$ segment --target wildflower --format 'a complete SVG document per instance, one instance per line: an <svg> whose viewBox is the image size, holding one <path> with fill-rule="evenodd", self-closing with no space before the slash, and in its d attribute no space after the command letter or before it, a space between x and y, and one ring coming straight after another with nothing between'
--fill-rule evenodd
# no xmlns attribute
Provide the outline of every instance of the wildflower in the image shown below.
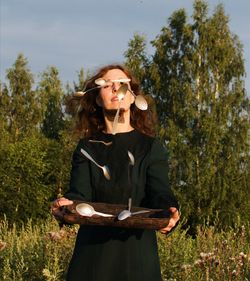
<svg viewBox="0 0 250 281"><path fill-rule="evenodd" d="M231 274L233 275L231 276L237 276L237 271L234 269Z"/></svg>
<svg viewBox="0 0 250 281"><path fill-rule="evenodd" d="M49 276L51 275L49 270L45 268L44 270L43 268L42 274L43 272L43 276L47 277L51 277Z"/></svg>
<svg viewBox="0 0 250 281"><path fill-rule="evenodd" d="M2 251L7 245L7 243L2 241L0 241L0 251Z"/></svg>
<svg viewBox="0 0 250 281"><path fill-rule="evenodd" d="M246 259L247 257L247 255L242 252L240 252L239 257L242 259Z"/></svg>
<svg viewBox="0 0 250 281"><path fill-rule="evenodd" d="M60 240L64 238L66 234L64 230L60 229L62 230L55 232L57 231L52 231L48 232L48 237L46 238L48 238L52 241L56 241Z"/></svg>
<svg viewBox="0 0 250 281"><path fill-rule="evenodd" d="M186 270L192 267L192 265L188 264L184 264L180 267L185 270Z"/></svg>
<svg viewBox="0 0 250 281"><path fill-rule="evenodd" d="M194 264L195 265L200 266L204 265L204 264L203 260L199 259L195 261Z"/></svg>

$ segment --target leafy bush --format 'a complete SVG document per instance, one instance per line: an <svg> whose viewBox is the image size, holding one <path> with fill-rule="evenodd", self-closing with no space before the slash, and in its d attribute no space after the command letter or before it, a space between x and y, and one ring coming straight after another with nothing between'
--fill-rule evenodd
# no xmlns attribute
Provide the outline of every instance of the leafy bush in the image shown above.
<svg viewBox="0 0 250 281"><path fill-rule="evenodd" d="M59 229L57 223L54 221L49 220L39 225L32 225L31 220L24 226L17 229L14 224L10 229L6 220L3 220L0 225L0 280L7 281L35 281L42 280L53 281L64 280L65 271L67 270L67 266L72 253L76 231L75 227L71 228Z"/></svg>

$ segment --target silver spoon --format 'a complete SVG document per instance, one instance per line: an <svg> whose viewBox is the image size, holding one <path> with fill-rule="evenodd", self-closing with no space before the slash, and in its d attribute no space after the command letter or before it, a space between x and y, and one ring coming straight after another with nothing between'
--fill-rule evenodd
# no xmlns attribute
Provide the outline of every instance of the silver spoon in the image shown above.
<svg viewBox="0 0 250 281"><path fill-rule="evenodd" d="M76 206L76 210L80 215L90 217L94 215L97 215L105 217L113 217L113 215L109 214L107 214L95 211L95 209L90 205L86 203L81 203L77 205Z"/></svg>
<svg viewBox="0 0 250 281"><path fill-rule="evenodd" d="M129 163L128 172L128 179L129 187L131 187L131 177L130 166L134 166L135 162L135 159L132 153L128 150ZM131 211L132 202L132 198L130 197L128 200L128 210Z"/></svg>
<svg viewBox="0 0 250 281"><path fill-rule="evenodd" d="M110 180L111 176L110 178L110 172L108 166L104 165L104 166L99 165L88 153L88 152L83 149L80 150L83 155L91 161L97 166L102 169L103 173L107 180Z"/></svg>
<svg viewBox="0 0 250 281"><path fill-rule="evenodd" d="M101 141L97 140L91 140L90 138L89 142L96 143L101 143L105 145L106 146L108 146L112 145L112 141L108 142L103 141L99 140Z"/></svg>
<svg viewBox="0 0 250 281"><path fill-rule="evenodd" d="M148 104L145 98L141 95L137 95L135 99L135 105L141 110L147 110L148 106Z"/></svg>
<svg viewBox="0 0 250 281"><path fill-rule="evenodd" d="M112 85L112 82L110 80L106 80L102 78L99 78L95 80L95 84L102 87L110 85Z"/></svg>
<svg viewBox="0 0 250 281"><path fill-rule="evenodd" d="M131 81L131 79L127 78L123 78L111 80L110 79L106 80L103 78L99 78L95 80L95 84L102 86L105 86L112 85L112 83L117 82L123 83L127 83Z"/></svg>
<svg viewBox="0 0 250 281"><path fill-rule="evenodd" d="M92 90L104 87L112 84L112 82L110 80L106 81L106 80L102 78L99 78L95 80L95 84L98 85L98 86L91 88L85 91L78 91L74 93L74 96L78 96L79 97L83 96L88 92L92 91Z"/></svg>
<svg viewBox="0 0 250 281"><path fill-rule="evenodd" d="M95 89L103 87L104 86L99 86L101 85L94 87L89 89L85 91L78 91L73 94L74 96L79 97L84 96L86 93L91 91Z"/></svg>
<svg viewBox="0 0 250 281"><path fill-rule="evenodd" d="M129 165L130 165L134 166L135 162L135 159L133 155L130 151L128 151L129 161L130 159Z"/></svg>
<svg viewBox="0 0 250 281"><path fill-rule="evenodd" d="M123 210L120 214L119 212L118 219L119 220L124 220L134 215L139 214L150 212L150 210L143 210L135 212L131 212L130 210Z"/></svg>
<svg viewBox="0 0 250 281"><path fill-rule="evenodd" d="M129 84L128 90L130 91L130 92L135 98L135 104L137 107L138 108L141 110L147 110L148 106L148 104L145 98L141 95L135 95L135 94L132 90Z"/></svg>
<svg viewBox="0 0 250 281"><path fill-rule="evenodd" d="M123 85L118 88L120 89L118 89L116 94L118 98L118 107L114 120L113 124L112 133L114 135L116 134L117 130L118 123L120 110L121 102L125 95L128 89L128 85L127 84L123 84Z"/></svg>
<svg viewBox="0 0 250 281"><path fill-rule="evenodd" d="M119 218L122 218L123 220L123 216L125 216L124 220L127 216L131 216L131 209L132 203L132 199L133 198L129 197L128 202L128 210L124 210L118 215L118 219L120 220ZM128 182L130 189L131 187L131 179L130 170L130 166L134 166L135 162L135 160L133 155L129 150L128 152L129 159L128 176ZM131 194L130 195L131 197Z"/></svg>

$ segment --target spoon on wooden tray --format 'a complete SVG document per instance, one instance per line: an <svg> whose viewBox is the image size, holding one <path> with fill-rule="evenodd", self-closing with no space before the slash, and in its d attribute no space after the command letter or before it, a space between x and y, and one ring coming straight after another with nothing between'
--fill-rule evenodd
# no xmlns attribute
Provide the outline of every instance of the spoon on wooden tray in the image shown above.
<svg viewBox="0 0 250 281"><path fill-rule="evenodd" d="M119 212L118 218L117 216L118 220L122 221L120 220L124 220L134 215L146 213L151 211L149 210L144 210L133 212L132 212L129 210L123 210L120 214Z"/></svg>
<svg viewBox="0 0 250 281"><path fill-rule="evenodd" d="M80 215L90 217L94 215L98 215L104 217L113 217L113 215L95 211L95 209L89 204L85 203L81 203L77 205L76 206L76 210Z"/></svg>

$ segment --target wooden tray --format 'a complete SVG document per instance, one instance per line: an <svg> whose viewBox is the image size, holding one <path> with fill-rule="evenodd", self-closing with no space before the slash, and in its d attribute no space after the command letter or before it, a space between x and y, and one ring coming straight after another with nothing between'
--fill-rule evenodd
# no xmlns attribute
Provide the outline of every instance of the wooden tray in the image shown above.
<svg viewBox="0 0 250 281"><path fill-rule="evenodd" d="M119 221L117 217L121 211L127 209L127 205L121 205L104 203L100 203L79 201L73 201L75 202L71 205L63 207L65 211L63 219L66 223L74 224L87 225L93 225L108 226L117 227L130 228L151 229L158 230L167 226L169 222L169 218L170 216L168 211L161 209L150 209L139 207L132 207L130 212L134 212L142 210L148 210L149 212L132 216L124 220ZM93 217L88 217L80 215L76 210L76 205L81 203L87 203L94 207L95 211L114 215L114 217L103 217L96 215L91 216Z"/></svg>

